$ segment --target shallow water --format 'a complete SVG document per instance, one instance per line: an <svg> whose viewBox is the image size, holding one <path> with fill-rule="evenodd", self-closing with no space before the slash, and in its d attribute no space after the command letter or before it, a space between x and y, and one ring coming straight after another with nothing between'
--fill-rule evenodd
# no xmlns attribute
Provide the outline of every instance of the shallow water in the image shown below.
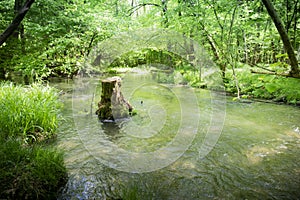
<svg viewBox="0 0 300 200"><path fill-rule="evenodd" d="M233 102L228 96L226 106L226 115L221 136L211 135L211 145L216 138L217 142L211 151L203 153L203 145L209 132L213 134L214 122L222 124L222 115L217 114L223 112L224 107L214 107L212 99L219 99L209 91L163 83L157 83L158 79L144 75L129 75L124 77L122 88L124 95L134 106L138 114L130 119L122 120L115 123L100 123L94 113L100 94L100 81L96 79L85 79L81 83L63 82L53 84L57 87L69 92L60 95L65 104L64 113L65 122L61 123L57 146L65 152L65 161L70 177L69 181L62 193L60 199L188 199L298 199L300 195L300 107L255 102L251 103ZM183 142L173 142L179 134L178 140Z"/></svg>

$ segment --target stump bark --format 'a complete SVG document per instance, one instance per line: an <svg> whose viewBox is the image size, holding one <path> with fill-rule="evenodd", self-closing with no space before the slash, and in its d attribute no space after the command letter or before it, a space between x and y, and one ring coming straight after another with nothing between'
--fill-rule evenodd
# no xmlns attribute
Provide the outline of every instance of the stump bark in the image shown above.
<svg viewBox="0 0 300 200"><path fill-rule="evenodd" d="M98 109L96 113L101 121L110 120L110 121L114 121L117 119L127 118L127 117L131 116L133 108L129 103L124 97L120 89L121 85L121 78L119 77L113 77L102 80L102 88L101 99L99 103L98 104Z"/></svg>

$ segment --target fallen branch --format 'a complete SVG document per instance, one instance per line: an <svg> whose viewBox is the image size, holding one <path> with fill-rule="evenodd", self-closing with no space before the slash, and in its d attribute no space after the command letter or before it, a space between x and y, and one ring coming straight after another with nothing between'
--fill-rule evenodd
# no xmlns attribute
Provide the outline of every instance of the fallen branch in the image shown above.
<svg viewBox="0 0 300 200"><path fill-rule="evenodd" d="M261 72L255 71L251 69L250 71L252 72L250 73L261 74L274 75L286 77L297 78L299 79L300 77L295 77L289 74L284 74L273 72Z"/></svg>
<svg viewBox="0 0 300 200"><path fill-rule="evenodd" d="M267 68L256 65L253 64L249 66L254 67L256 67L270 72L275 73L277 72L275 70L271 70Z"/></svg>

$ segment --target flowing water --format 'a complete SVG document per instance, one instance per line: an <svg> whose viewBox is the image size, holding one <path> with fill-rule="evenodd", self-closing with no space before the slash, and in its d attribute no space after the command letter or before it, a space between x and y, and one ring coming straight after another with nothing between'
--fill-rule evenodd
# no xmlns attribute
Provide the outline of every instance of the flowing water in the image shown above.
<svg viewBox="0 0 300 200"><path fill-rule="evenodd" d="M170 84L157 77L139 74L126 76L123 80L122 91L125 97L129 99L137 111L137 115L131 118L111 123L105 123L99 122L95 113L97 103L100 99L101 84L98 79L84 79L80 84L72 82L61 82L53 85L66 91L61 96L65 106L63 115L65 119L60 127L57 146L65 152L65 162L70 178L59 199L168 199L172 200L197 199L300 199L300 111L299 107L256 102L241 103L233 101L227 96L225 120L221 135L213 136L217 141L212 150L201 156L203 144L215 117L223 118L213 111L212 98L216 98L209 91ZM183 143L173 142L174 146L169 145L177 135L181 135L180 139ZM161 80L156 85L153 81Z"/></svg>

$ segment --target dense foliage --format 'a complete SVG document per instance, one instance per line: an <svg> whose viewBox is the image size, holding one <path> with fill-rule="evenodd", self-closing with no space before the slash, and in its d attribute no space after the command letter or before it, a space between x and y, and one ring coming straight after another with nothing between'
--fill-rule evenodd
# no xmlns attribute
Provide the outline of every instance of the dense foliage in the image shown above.
<svg viewBox="0 0 300 200"><path fill-rule="evenodd" d="M237 69L236 73L236 77L238 81L240 97L250 99L256 98L260 98L276 101L274 102L288 103L296 105L300 105L300 79L291 78L280 76L271 75L265 74L251 74L250 69L245 71L245 65L243 68ZM232 73L229 71L226 75L225 85L227 89L229 93L237 95L238 91L236 87L236 83L232 81L234 78Z"/></svg>
<svg viewBox="0 0 300 200"><path fill-rule="evenodd" d="M63 155L55 150L52 150L38 145L27 147L24 146L18 141L10 139L6 141L1 140L0 147L0 199L57 199L59 189L66 183L66 171L63 160Z"/></svg>

